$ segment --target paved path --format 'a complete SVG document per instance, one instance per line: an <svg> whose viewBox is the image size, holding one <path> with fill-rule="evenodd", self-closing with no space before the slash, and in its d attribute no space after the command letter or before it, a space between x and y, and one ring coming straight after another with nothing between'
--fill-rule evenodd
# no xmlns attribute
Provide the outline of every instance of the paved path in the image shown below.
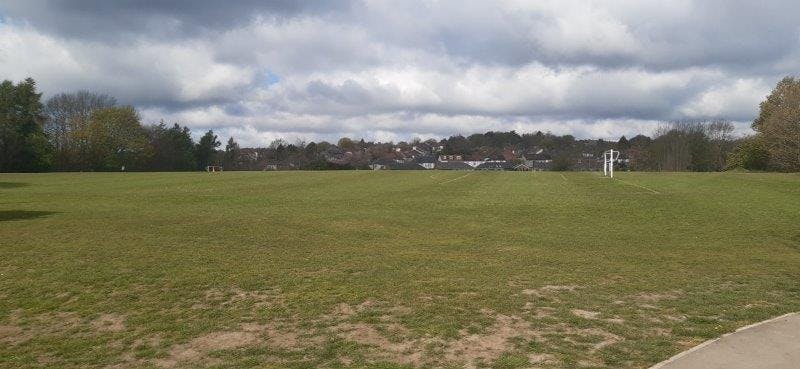
<svg viewBox="0 0 800 369"><path fill-rule="evenodd" d="M800 313L791 313L782 316L748 326L714 340L708 341L654 366L650 369L795 369L800 368Z"/></svg>

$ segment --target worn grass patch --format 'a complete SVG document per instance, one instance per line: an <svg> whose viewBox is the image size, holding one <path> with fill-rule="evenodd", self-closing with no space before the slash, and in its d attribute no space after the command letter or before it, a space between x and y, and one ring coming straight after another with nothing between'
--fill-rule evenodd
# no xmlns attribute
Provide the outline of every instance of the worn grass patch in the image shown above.
<svg viewBox="0 0 800 369"><path fill-rule="evenodd" d="M669 174L619 173L620 181L604 179L592 173L549 173L377 172L194 173L118 173L0 174L0 368L557 368L646 367L698 343L750 323L800 309L800 252L797 229L800 219L800 176L784 174Z"/></svg>

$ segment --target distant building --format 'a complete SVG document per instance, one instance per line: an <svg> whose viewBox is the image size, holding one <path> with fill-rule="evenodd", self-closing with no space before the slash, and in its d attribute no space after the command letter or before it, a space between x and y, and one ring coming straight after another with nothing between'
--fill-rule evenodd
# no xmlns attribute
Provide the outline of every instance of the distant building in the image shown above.
<svg viewBox="0 0 800 369"><path fill-rule="evenodd" d="M426 168L416 163L395 163L388 164L387 168L390 170L425 170Z"/></svg>
<svg viewBox="0 0 800 369"><path fill-rule="evenodd" d="M495 160L491 161L486 161L479 165L474 169L479 170L499 171L511 169L513 168L511 164L504 160Z"/></svg>
<svg viewBox="0 0 800 369"><path fill-rule="evenodd" d="M431 155L424 155L426 156L422 156L415 158L415 162L420 165L426 169L434 169L435 165L437 161L435 157Z"/></svg>
<svg viewBox="0 0 800 369"><path fill-rule="evenodd" d="M463 161L440 161L435 164L435 169L440 170L473 170L474 168L468 164Z"/></svg>
<svg viewBox="0 0 800 369"><path fill-rule="evenodd" d="M541 149L540 149L531 154L530 153L523 156L524 164L533 170L541 171L550 169L552 165L552 159L551 155L545 152Z"/></svg>

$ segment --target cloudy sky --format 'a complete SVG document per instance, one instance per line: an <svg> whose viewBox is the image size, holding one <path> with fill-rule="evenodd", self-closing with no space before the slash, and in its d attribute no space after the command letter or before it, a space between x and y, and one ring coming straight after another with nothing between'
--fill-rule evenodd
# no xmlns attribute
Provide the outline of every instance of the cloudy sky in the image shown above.
<svg viewBox="0 0 800 369"><path fill-rule="evenodd" d="M677 0L668 1L510 0L295 1L141 0L0 0L0 79L35 78L46 95L83 89L111 94L122 103L136 105L147 123L165 120L188 125L196 132L212 128L224 138L232 135L244 145L265 145L275 138L334 139L341 136L382 140L402 140L514 129L521 133L541 130L602 139L651 132L660 120L722 118L737 122L740 133L745 133L759 103L781 77L800 72L800 5L799 1Z"/></svg>

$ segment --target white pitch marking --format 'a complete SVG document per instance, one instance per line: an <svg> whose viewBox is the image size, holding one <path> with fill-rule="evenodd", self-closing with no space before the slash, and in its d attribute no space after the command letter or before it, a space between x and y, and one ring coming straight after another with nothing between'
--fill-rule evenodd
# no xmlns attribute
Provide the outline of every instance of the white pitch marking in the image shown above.
<svg viewBox="0 0 800 369"><path fill-rule="evenodd" d="M470 172L462 176L452 179L444 181L439 183L440 185L459 180L468 176L474 173L475 172L471 171Z"/></svg>

